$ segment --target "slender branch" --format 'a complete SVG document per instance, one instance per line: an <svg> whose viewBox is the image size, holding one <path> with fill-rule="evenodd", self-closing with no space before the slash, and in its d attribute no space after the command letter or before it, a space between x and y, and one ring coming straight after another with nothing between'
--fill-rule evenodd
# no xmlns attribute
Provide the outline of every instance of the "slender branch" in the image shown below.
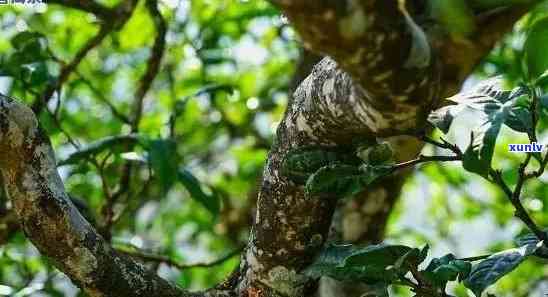
<svg viewBox="0 0 548 297"><path fill-rule="evenodd" d="M524 184L527 178L525 170L531 159L531 154L528 154L525 161L520 165L519 172L518 180L515 187L513 191L512 191L503 179L501 171L497 171L492 169L490 171L490 175L492 178L494 183L498 185L503 191L506 195L508 199L515 208L515 216L521 220L536 236L546 244L548 239L548 235L535 223L526 210L521 202L521 192Z"/></svg>
<svg viewBox="0 0 548 297"><path fill-rule="evenodd" d="M166 45L167 24L159 11L157 6L158 4L156 0L147 0L146 5L153 20L157 31L153 46L151 50L151 55L148 61L146 70L140 81L134 97L134 102L131 120L132 131L136 133L142 115L143 103L144 98L151 86L154 79L158 74L160 69L162 57L163 57Z"/></svg>
<svg viewBox="0 0 548 297"><path fill-rule="evenodd" d="M479 256L468 257L457 259L460 260L469 262L473 262L483 260L491 256L492 255L481 255Z"/></svg>
<svg viewBox="0 0 548 297"><path fill-rule="evenodd" d="M394 170L399 170L417 165L422 163L438 161L438 162L459 161L463 160L462 159L461 157L456 155L454 156L430 156L420 155L418 158L398 164L394 166Z"/></svg>
<svg viewBox="0 0 548 297"><path fill-rule="evenodd" d="M48 4L57 4L91 13L98 17L102 19L107 19L113 15L114 13L113 9L104 6L94 1L90 1L68 0L47 0Z"/></svg>
<svg viewBox="0 0 548 297"><path fill-rule="evenodd" d="M138 132L139 128L139 124L142 116L143 104L144 99L160 69L161 61L165 51L166 43L167 25L158 8L158 4L156 0L146 0L146 6L155 23L157 33L151 51L151 55L148 60L146 69L144 74L141 78L137 89L134 96L133 109L130 118L131 129L133 133ZM128 192L130 188L133 169L132 163L127 162L124 166L118 189L111 197L103 207L101 211L105 219L105 223L101 231L102 235L109 240L111 237L110 227L111 229L113 222L112 212L109 208L116 204L120 197Z"/></svg>
<svg viewBox="0 0 548 297"><path fill-rule="evenodd" d="M85 84L92 92L98 100L104 103L110 110L113 115L121 121L126 124L129 124L130 122L129 118L117 109L112 102L106 98L104 94L93 85L93 83L86 78L78 71L75 72L79 76L79 80Z"/></svg>
<svg viewBox="0 0 548 297"><path fill-rule="evenodd" d="M76 54L70 62L66 64L61 68L59 76L53 83L49 84L41 96L37 96L32 106L32 110L36 113L39 113L47 104L53 94L60 89L71 73L75 71L81 62L91 50L98 46L111 32L120 28L129 20L135 8L138 1L136 0L132 0L130 1L122 1L119 5L114 8L109 10L108 17L101 25L97 34L86 42L86 43ZM78 1L60 0L56 3L65 4L72 7L87 8L98 12L103 10L93 2L83 1Z"/></svg>
<svg viewBox="0 0 548 297"><path fill-rule="evenodd" d="M197 268L207 268L219 265L236 256L240 254L244 247L242 246L213 261L209 262L202 262L187 264L181 263L174 260L167 256L160 255L151 253L144 251L135 249L117 248L118 251L127 255L138 258L145 261L156 262L163 263L169 266L182 270Z"/></svg>
<svg viewBox="0 0 548 297"><path fill-rule="evenodd" d="M100 28L98 33L87 42L77 53L72 60L61 68L59 76L56 81L48 85L46 89L42 95L36 99L32 106L32 110L36 113L38 113L42 110L56 90L58 90L68 78L71 73L75 70L80 63L93 48L97 47L112 30L114 28L109 24L103 24Z"/></svg>
<svg viewBox="0 0 548 297"><path fill-rule="evenodd" d="M503 179L501 171L490 168L489 171L490 181L497 185L505 194L516 210L515 215L541 240L548 243L548 234L542 230L533 220L528 213L521 202L521 193L525 183L530 177L535 176L535 173L531 174L526 174L526 169L532 158L532 154L527 154L526 158L520 165L518 172L518 180L513 191ZM441 142L434 140L424 135L420 136L423 141L444 149L448 149L454 152L456 156L448 157L451 161L462 160L462 151L455 145L450 143L443 139ZM417 159L399 165L410 166L418 163L425 162L421 160L422 156ZM426 159L426 161L445 161L443 160L435 160L440 157L431 157ZM547 158L545 158L542 163L546 162ZM531 138L536 140L536 136ZM540 173L543 169L539 169ZM544 167L541 163L541 168Z"/></svg>

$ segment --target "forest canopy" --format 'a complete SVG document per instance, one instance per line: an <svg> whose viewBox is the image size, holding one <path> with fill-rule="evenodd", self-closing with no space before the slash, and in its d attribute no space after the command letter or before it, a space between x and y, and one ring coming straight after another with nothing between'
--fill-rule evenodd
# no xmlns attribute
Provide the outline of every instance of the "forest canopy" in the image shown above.
<svg viewBox="0 0 548 297"><path fill-rule="evenodd" d="M0 257L0 296L204 296L289 297L312 296L427 296L544 296L548 290L548 186L544 169L548 163L548 2L528 0L346 0L342 1L284 0L54 0L42 1L0 1Z"/></svg>

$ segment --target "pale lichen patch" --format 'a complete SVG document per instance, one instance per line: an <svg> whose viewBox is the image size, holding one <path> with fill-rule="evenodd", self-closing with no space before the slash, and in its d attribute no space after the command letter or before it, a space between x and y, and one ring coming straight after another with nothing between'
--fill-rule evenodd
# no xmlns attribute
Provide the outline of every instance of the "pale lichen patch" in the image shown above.
<svg viewBox="0 0 548 297"><path fill-rule="evenodd" d="M263 281L268 284L270 288L286 296L302 296L303 292L304 285L308 278L304 276L299 274L294 270L290 270L283 266L277 266L268 271L268 279Z"/></svg>

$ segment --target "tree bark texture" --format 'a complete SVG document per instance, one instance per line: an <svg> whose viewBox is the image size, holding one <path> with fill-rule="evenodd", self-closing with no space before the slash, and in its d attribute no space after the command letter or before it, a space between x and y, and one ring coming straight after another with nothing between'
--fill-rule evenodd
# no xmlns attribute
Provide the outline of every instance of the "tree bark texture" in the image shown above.
<svg viewBox="0 0 548 297"><path fill-rule="evenodd" d="M312 51L325 56L296 90L279 128L265 168L257 205L257 211L248 246L244 252L236 285L195 293L185 291L160 278L132 259L117 253L79 213L69 199L56 169L54 154L48 139L42 131L32 110L8 97L0 96L0 168L6 191L25 234L43 254L53 260L54 264L90 296L209 296L236 295L253 297L274 296L313 296L319 284L300 273L313 259L328 239L361 242L374 242L381 239L388 212L399 194L405 173L384 179L336 212L337 197L325 195L317 199L305 198L303 186L295 184L281 173L281 164L288 151L306 145L332 146L352 151L355 140L375 137L386 138L394 144L398 159L407 160L417 154L423 145L408 135L423 131L427 114L438 105L440 98L455 92L472 70L500 38L529 7L509 7L488 15L478 14L478 30L464 42L453 39L436 28L421 24L428 37L432 52L430 62L424 67L407 67L413 40L409 27L395 1L365 0L272 0L289 19L302 38L303 44ZM413 17L424 13L425 1L407 1L407 9ZM333 282L323 288L331 295L340 284Z"/></svg>

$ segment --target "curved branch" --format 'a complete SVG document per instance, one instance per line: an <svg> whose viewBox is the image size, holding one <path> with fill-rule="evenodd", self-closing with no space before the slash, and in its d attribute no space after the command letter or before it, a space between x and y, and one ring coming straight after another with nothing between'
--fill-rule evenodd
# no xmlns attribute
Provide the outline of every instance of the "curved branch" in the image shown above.
<svg viewBox="0 0 548 297"><path fill-rule="evenodd" d="M203 296L203 294L192 294L184 291L164 280L130 258L118 253L110 247L89 223L81 215L69 199L56 168L54 154L48 139L42 131L32 110L8 97L0 95L0 169L7 193L24 232L42 254L52 259L57 267L67 275L76 284L91 296Z"/></svg>
<svg viewBox="0 0 548 297"><path fill-rule="evenodd" d="M277 131L277 138L269 156L258 201L256 218L247 251L244 256L239 288L239 294L251 296L308 296L315 288L315 283L299 273L310 262L326 240L337 198L328 196L317 199L306 199L303 186L294 184L281 172L281 165L287 152L293 148L310 145L338 146L352 152L352 144L361 138L397 136L425 129L425 118L440 96L455 91L472 69L494 44L497 38L490 38L466 49L467 55L462 55L459 64L452 60L452 54L441 49L454 48L459 44L448 35L430 36L435 53L429 66L422 68L405 68L411 47L412 37L396 1L354 0L338 1L288 0L274 0L276 4L283 10L302 37L305 45L310 49L330 56L322 60L297 90ZM491 37L506 32L521 13L511 14L510 20L492 25L492 32L477 33L473 38ZM419 10L421 1L407 1L413 14ZM385 218L388 212L377 212L367 215L371 217L379 215ZM418 152L419 144L409 151ZM395 199L385 199L389 204Z"/></svg>
<svg viewBox="0 0 548 297"><path fill-rule="evenodd" d="M128 255L135 258L150 262L163 263L169 266L182 270L197 268L208 268L216 266L221 264L240 254L243 250L243 246L236 249L217 259L210 262L203 262L193 263L189 264L181 263L167 256L151 253L137 249L118 248L117 250L120 252Z"/></svg>
<svg viewBox="0 0 548 297"><path fill-rule="evenodd" d="M146 70L143 76L141 77L138 88L135 93L131 119L132 132L136 132L142 115L144 97L152 85L153 81L160 71L161 62L165 51L166 43L167 26L166 22L158 9L158 1L154 0L146 0L146 5L153 20L157 31L155 40L151 50L151 55L148 60Z"/></svg>
<svg viewBox="0 0 548 297"><path fill-rule="evenodd" d="M36 98L32 106L32 110L38 114L47 104L55 92L59 90L69 77L77 68L80 63L88 54L92 50L100 44L112 31L120 29L129 19L138 2L137 0L126 1L111 9L107 9L93 2L61 0L56 2L61 4L86 10L88 9L98 13L108 13L108 17L101 25L96 35L89 39L86 43L75 55L72 60L63 66L57 79L53 82L49 84L44 92Z"/></svg>

